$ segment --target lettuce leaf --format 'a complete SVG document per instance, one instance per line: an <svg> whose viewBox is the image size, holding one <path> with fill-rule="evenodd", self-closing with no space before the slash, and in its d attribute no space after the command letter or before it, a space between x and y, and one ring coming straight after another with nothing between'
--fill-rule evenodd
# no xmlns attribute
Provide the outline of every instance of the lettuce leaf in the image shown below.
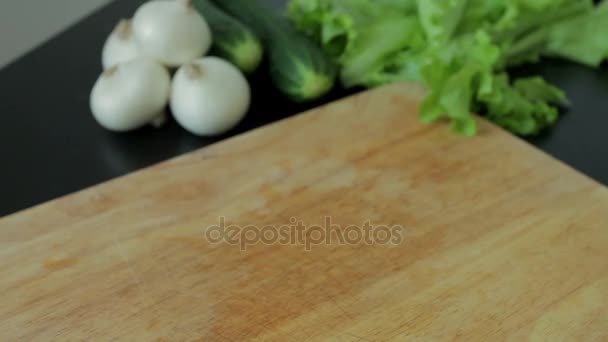
<svg viewBox="0 0 608 342"><path fill-rule="evenodd" d="M288 8L290 15L296 27L308 33L317 39L328 54L335 57L342 67L341 78L343 84L348 87L363 85L370 86L386 83L380 75L395 65L391 60L395 60L399 64L403 61L396 58L396 53L411 48L423 48L426 44L425 37L416 16L416 0L378 0L374 1L364 0L310 0L308 1L291 1Z"/></svg>
<svg viewBox="0 0 608 342"><path fill-rule="evenodd" d="M474 135L476 131L476 124L471 112L471 105L477 93L486 89L490 84L493 70L500 57L500 48L493 44L490 37L483 31L479 31L474 35L464 36L448 45L434 48L439 50L428 54L431 58L423 65L421 74L423 83L429 88L429 94L422 103L420 110L420 117L423 122L432 122L444 116L450 117L452 124L452 131L469 136Z"/></svg>
<svg viewBox="0 0 608 342"><path fill-rule="evenodd" d="M478 99L487 109L487 118L504 128L519 135L529 135L536 134L544 128L556 122L559 115L558 109L548 103L554 103L564 105L568 104L565 94L557 88L547 83L541 77L521 78L511 84L507 73L503 73L492 78L491 92L479 95Z"/></svg>
<svg viewBox="0 0 608 342"><path fill-rule="evenodd" d="M548 42L545 53L548 55L562 57L593 67L598 67L604 60L608 58L608 2L602 4L594 11L585 15L579 16L563 22L552 29L549 35Z"/></svg>
<svg viewBox="0 0 608 342"><path fill-rule="evenodd" d="M558 107L568 103L565 94L537 76L511 81L507 67L538 60L543 56L558 56L596 67L608 57L608 4L604 3L596 8L591 0L290 0L289 15L297 28L311 35L341 66L341 81L345 87L359 86L372 87L400 80L411 80L423 83L430 90L420 107L420 121L433 122L443 118L449 118L453 132L468 136L476 134L475 118L470 112L478 112L497 124L519 135L534 135L555 122L559 115Z"/></svg>

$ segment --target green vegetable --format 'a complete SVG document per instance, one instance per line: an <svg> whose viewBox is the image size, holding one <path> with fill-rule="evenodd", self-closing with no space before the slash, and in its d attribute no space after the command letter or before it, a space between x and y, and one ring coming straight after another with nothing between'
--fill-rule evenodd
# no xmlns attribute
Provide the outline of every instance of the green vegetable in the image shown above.
<svg viewBox="0 0 608 342"><path fill-rule="evenodd" d="M315 0L313 1L291 1L289 5L289 14L297 28L313 36L322 46L342 67L340 78L346 88L359 85L373 86L385 83L385 78L392 78L393 70L386 70L393 68L403 68L406 73L418 74L414 65L412 70L402 65L403 55L411 47L421 47L425 45L424 37L415 15L415 1L370 0L339 0L335 1Z"/></svg>
<svg viewBox="0 0 608 342"><path fill-rule="evenodd" d="M359 86L372 87L400 80L421 81L430 91L420 107L420 119L425 122L432 122L445 117L450 119L453 131L465 135L475 135L476 124L471 112L482 113L499 125L517 134L524 135L535 134L556 121L560 110L555 106L568 104L565 95L559 90L537 77L511 80L506 68L524 63L537 61L544 55L563 57L597 67L608 55L608 3L595 7L590 0L306 0L291 0L289 6L290 17L298 29L314 38L341 66L341 81L346 87Z"/></svg>
<svg viewBox="0 0 608 342"><path fill-rule="evenodd" d="M259 0L217 0L216 3L225 10L249 26L261 37L269 56L271 77L276 87L294 101L301 102L318 99L334 87L337 71L337 66L317 45L317 44L305 35L295 30L287 18L275 12L266 6Z"/></svg>
<svg viewBox="0 0 608 342"><path fill-rule="evenodd" d="M192 0L194 6L204 17L210 26L213 36L213 44L211 54L221 57L229 61L235 65L245 73L251 73L257 69L263 57L263 50L262 45L258 37L245 25L236 19L225 13L209 0Z"/></svg>
<svg viewBox="0 0 608 342"><path fill-rule="evenodd" d="M551 31L546 53L549 55L560 56L584 64L597 68L608 55L608 2L604 2L598 7L596 11L586 16L579 16L562 23Z"/></svg>
<svg viewBox="0 0 608 342"><path fill-rule="evenodd" d="M500 49L492 44L488 35L481 30L477 34L459 38L458 43L432 47L434 51L428 55L429 60L421 65L420 78L429 88L429 94L423 102L420 108L420 117L423 122L432 122L444 116L448 116L451 120L453 131L469 136L475 134L476 130L475 120L471 115L471 104L478 95L478 88L480 94L494 92L492 68L500 58Z"/></svg>
<svg viewBox="0 0 608 342"><path fill-rule="evenodd" d="M503 127L517 134L526 135L536 134L543 128L554 123L558 119L558 109L547 104L554 103L564 105L568 104L565 94L560 90L548 84L541 77L535 77L519 79L510 84L507 74L503 73L493 78L492 92L481 94L479 99L486 107L488 111L488 118Z"/></svg>

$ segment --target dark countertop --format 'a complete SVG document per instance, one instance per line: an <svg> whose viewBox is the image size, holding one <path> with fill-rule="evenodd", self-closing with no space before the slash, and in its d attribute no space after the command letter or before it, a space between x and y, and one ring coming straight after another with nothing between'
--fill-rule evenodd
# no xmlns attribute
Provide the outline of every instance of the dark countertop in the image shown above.
<svg viewBox="0 0 608 342"><path fill-rule="evenodd" d="M295 106L283 98L272 87L265 75L264 68L253 77L254 101L250 114L239 127L225 136L212 139L198 138L189 134L172 122L158 130L147 128L132 133L118 134L105 131L95 123L90 113L88 102L90 89L101 71L100 58L103 42L118 20L131 15L142 0L122 0L111 3L0 71L0 153L2 160L0 171L0 217L99 183L193 150L228 137L297 113L345 95L345 91L337 90L321 102ZM539 73L566 91L574 105L565 113L556 127L528 141L602 183L608 184L608 103L608 68L604 67L599 71L561 61L545 61L540 64L528 67L523 71L527 73ZM278 4L283 0L273 0Z"/></svg>

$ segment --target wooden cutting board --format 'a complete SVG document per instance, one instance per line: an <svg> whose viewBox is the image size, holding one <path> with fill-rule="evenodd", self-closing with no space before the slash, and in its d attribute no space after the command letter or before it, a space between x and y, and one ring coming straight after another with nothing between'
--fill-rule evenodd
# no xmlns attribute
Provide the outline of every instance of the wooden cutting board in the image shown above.
<svg viewBox="0 0 608 342"><path fill-rule="evenodd" d="M364 93L237 137L221 143L0 220L0 340L5 341L366 341L501 340L507 337L515 341L608 340L608 189L482 120L479 136L469 139L455 136L443 125L420 125L416 120L416 108L423 93L417 86L399 84ZM220 235L206 229L218 224L222 216L227 225L237 225L252 244L258 227L268 226L265 241L246 246L210 241ZM273 241L273 230L279 235L292 221L300 221L310 239ZM312 226L332 220L331 241L305 247L302 241L316 241L322 232ZM359 241L368 221L373 240ZM346 231L349 239L336 239Z"/></svg>

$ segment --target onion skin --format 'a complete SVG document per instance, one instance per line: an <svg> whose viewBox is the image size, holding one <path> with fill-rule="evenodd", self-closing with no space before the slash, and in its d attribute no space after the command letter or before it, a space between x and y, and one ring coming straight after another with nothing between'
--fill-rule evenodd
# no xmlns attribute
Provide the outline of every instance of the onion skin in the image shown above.
<svg viewBox="0 0 608 342"><path fill-rule="evenodd" d="M245 77L234 65L218 57L207 57L195 61L179 69L175 74L172 87L170 104L173 115L178 123L191 133L201 136L215 136L223 134L236 126L245 116L250 105L251 97L250 87Z"/></svg>
<svg viewBox="0 0 608 342"><path fill-rule="evenodd" d="M118 64L130 61L141 56L139 49L133 35L131 21L123 19L121 20L105 42L102 52L102 65L105 70Z"/></svg>
<svg viewBox="0 0 608 342"><path fill-rule="evenodd" d="M111 131L122 132L133 130L147 125L160 123L169 99L171 84L169 72L160 64L150 59L140 58L110 68L101 75L93 87L90 98L90 107L96 121L103 127Z"/></svg>
<svg viewBox="0 0 608 342"><path fill-rule="evenodd" d="M189 1L163 0L153 0L143 4L136 12L133 19L133 30L139 49L143 55L155 59L169 67L177 67L203 56L208 52L212 44L212 33L204 18L199 14Z"/></svg>

